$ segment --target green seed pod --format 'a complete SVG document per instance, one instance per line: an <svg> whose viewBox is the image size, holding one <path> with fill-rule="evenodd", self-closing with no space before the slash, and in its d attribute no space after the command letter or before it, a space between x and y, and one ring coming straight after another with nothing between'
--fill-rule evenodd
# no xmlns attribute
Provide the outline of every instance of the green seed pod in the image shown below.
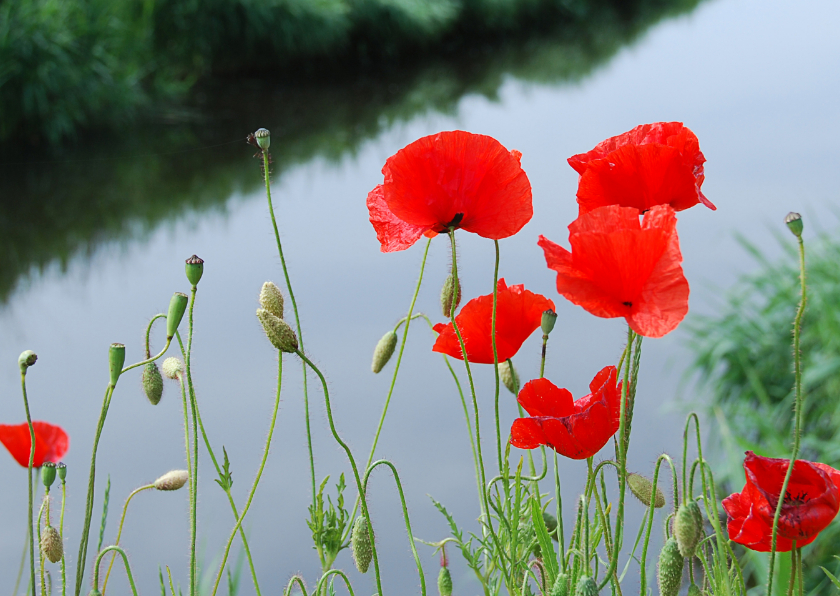
<svg viewBox="0 0 840 596"><path fill-rule="evenodd" d="M47 526L41 535L40 548L42 553L50 562L55 563L59 561L63 555L63 545L61 537L57 530L51 526Z"/></svg>
<svg viewBox="0 0 840 596"><path fill-rule="evenodd" d="M57 474L62 483L66 480L67 469L66 465L62 462L58 462L56 465Z"/></svg>
<svg viewBox="0 0 840 596"><path fill-rule="evenodd" d="M270 133L268 129L264 128L261 128L255 131L254 135L259 146L263 150L268 150L270 146Z"/></svg>
<svg viewBox="0 0 840 596"><path fill-rule="evenodd" d="M677 596L682 583L684 558L680 553L679 547L675 538L671 536L666 542L660 554L657 569L657 576L660 596Z"/></svg>
<svg viewBox="0 0 840 596"><path fill-rule="evenodd" d="M125 345L118 343L110 344L109 354L110 385L115 386L121 374L125 361Z"/></svg>
<svg viewBox="0 0 840 596"><path fill-rule="evenodd" d="M543 511L542 516L547 530L550 537L556 542L560 541L557 534L558 520L551 514L546 511Z"/></svg>
<svg viewBox="0 0 840 596"><path fill-rule="evenodd" d="M180 489L185 485L189 478L189 473L185 470L172 470L158 478L154 483L155 489L163 491L172 491Z"/></svg>
<svg viewBox="0 0 840 596"><path fill-rule="evenodd" d="M186 311L189 300L187 295L176 291L171 298L166 320L167 324L167 339L172 339Z"/></svg>
<svg viewBox="0 0 840 596"><path fill-rule="evenodd" d="M803 224L801 216L799 213L791 212L785 217L785 222L790 230L797 238L801 237L803 230Z"/></svg>
<svg viewBox="0 0 840 596"><path fill-rule="evenodd" d="M284 310L284 299L280 289L274 283L267 281L262 286L259 297L259 302L262 308L279 318L283 320Z"/></svg>
<svg viewBox="0 0 840 596"><path fill-rule="evenodd" d="M556 323L557 315L554 311L549 309L543 312L541 320L541 329L544 335L549 335L554 328Z"/></svg>
<svg viewBox="0 0 840 596"><path fill-rule="evenodd" d="M102 593L97 589L93 588L89 593L88 596L102 596Z"/></svg>
<svg viewBox="0 0 840 596"><path fill-rule="evenodd" d="M680 552L683 557L689 558L693 556L697 545L701 538L701 534L702 528L698 526L699 509L694 502L688 504L684 504L679 507L674 519L674 535L676 538ZM693 503L694 507L690 506Z"/></svg>
<svg viewBox="0 0 840 596"><path fill-rule="evenodd" d="M188 280L193 287L198 284L203 274L203 267L204 261L196 255L193 255L185 261L185 271Z"/></svg>
<svg viewBox="0 0 840 596"><path fill-rule="evenodd" d="M362 574L366 573L372 560L372 547L368 530L368 525L367 518L360 514L356 519L351 534L351 541L352 555L357 568Z"/></svg>
<svg viewBox="0 0 840 596"><path fill-rule="evenodd" d="M287 323L264 309L261 308L256 311L257 316L260 321L267 336L273 345L278 349L284 352L292 353L297 351L298 343L295 333Z"/></svg>
<svg viewBox="0 0 840 596"><path fill-rule="evenodd" d="M163 375L172 380L177 380L184 370L184 364L178 357L170 357L165 359L161 367Z"/></svg>
<svg viewBox="0 0 840 596"><path fill-rule="evenodd" d="M499 371L500 379L508 390L514 395L518 395L520 385L519 376L510 359L499 364Z"/></svg>
<svg viewBox="0 0 840 596"><path fill-rule="evenodd" d="M37 360L37 355L31 350L26 350L20 354L19 359L19 365L21 373L25 375L29 367L35 364Z"/></svg>
<svg viewBox="0 0 840 596"><path fill-rule="evenodd" d="M441 291L441 305L443 316L449 318L452 311L453 294L455 291L455 278L451 273L446 279ZM457 309L461 299L461 289L460 282L459 280L457 296L455 296L455 303L454 308Z"/></svg>
<svg viewBox="0 0 840 596"><path fill-rule="evenodd" d="M452 592L452 580L450 570L446 567L442 567L439 573L437 583L440 596L451 596Z"/></svg>
<svg viewBox="0 0 840 596"><path fill-rule="evenodd" d="M575 592L575 596L598 596L597 584L592 577L583 575L579 580Z"/></svg>
<svg viewBox="0 0 840 596"><path fill-rule="evenodd" d="M643 476L635 473L629 473L627 476L627 483L633 495L643 504L648 508L650 505L651 497L653 486L652 481ZM654 508L660 508L664 507L666 503L664 494L657 485L654 503Z"/></svg>
<svg viewBox="0 0 840 596"><path fill-rule="evenodd" d="M558 575L552 587L550 592L550 596L568 596L569 592L569 579L567 574L561 572Z"/></svg>
<svg viewBox="0 0 840 596"><path fill-rule="evenodd" d="M702 596L702 592L700 588L695 584L692 583L688 590L687 595L688 596Z"/></svg>
<svg viewBox="0 0 840 596"><path fill-rule="evenodd" d="M397 344L398 336L394 331L390 330L380 339L376 346L374 351L371 369L373 373L379 373L388 362L394 353Z"/></svg>
<svg viewBox="0 0 840 596"><path fill-rule="evenodd" d="M144 393L152 405L157 405L161 400L163 389L163 380L160 371L155 362L148 362L145 366L141 376L141 380Z"/></svg>
<svg viewBox="0 0 840 596"><path fill-rule="evenodd" d="M48 488L51 487L55 480L56 476L56 465L51 462L43 462L41 469L41 479L44 486Z"/></svg>

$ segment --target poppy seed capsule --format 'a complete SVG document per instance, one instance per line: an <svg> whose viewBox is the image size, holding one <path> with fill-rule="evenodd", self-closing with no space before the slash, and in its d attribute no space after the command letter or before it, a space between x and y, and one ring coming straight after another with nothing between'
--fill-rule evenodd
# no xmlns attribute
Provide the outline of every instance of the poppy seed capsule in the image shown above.
<svg viewBox="0 0 840 596"><path fill-rule="evenodd" d="M284 310L284 299L280 289L274 283L267 281L262 286L259 297L259 302L262 308L279 318L283 320Z"/></svg>
<svg viewBox="0 0 840 596"><path fill-rule="evenodd" d="M270 146L270 133L268 129L264 128L261 128L255 131L254 135L259 146L263 150L268 150Z"/></svg>
<svg viewBox="0 0 840 596"><path fill-rule="evenodd" d="M363 514L356 518L351 534L351 539L352 555L356 566L360 573L366 573L372 560L372 547L369 533L367 519Z"/></svg>
<svg viewBox="0 0 840 596"><path fill-rule="evenodd" d="M152 405L157 405L161 400L163 389L163 380L160 371L155 362L151 362L146 364L141 375L141 379L143 390L147 398Z"/></svg>
<svg viewBox="0 0 840 596"><path fill-rule="evenodd" d="M541 322L541 329L544 335L548 336L554 328L556 323L557 315L554 311L549 309L542 313Z"/></svg>
<svg viewBox="0 0 840 596"><path fill-rule="evenodd" d="M660 596L677 596L682 583L683 567L684 559L680 552L676 539L672 536L666 542L660 554L657 566L657 577Z"/></svg>
<svg viewBox="0 0 840 596"><path fill-rule="evenodd" d="M193 255L185 261L185 270L188 280L192 286L196 286L200 280L203 274L203 267L204 261L196 255Z"/></svg>
<svg viewBox="0 0 840 596"><path fill-rule="evenodd" d="M694 555L695 549L702 536L702 517L700 513L699 507L696 502L692 501L682 505L678 509L674 521L674 532L679 548L680 552L684 557L689 558Z"/></svg>
<svg viewBox="0 0 840 596"><path fill-rule="evenodd" d="M692 583L688 590L687 595L688 596L702 596L702 592L700 588L695 584Z"/></svg>
<svg viewBox="0 0 840 596"><path fill-rule="evenodd" d="M172 380L177 380L184 370L184 364L178 357L170 357L165 359L161 367L163 375Z"/></svg>
<svg viewBox="0 0 840 596"><path fill-rule="evenodd" d="M652 494L653 484L649 479L641 475L634 473L629 473L626 480L632 494L645 506L649 508ZM666 503L664 494L657 485L654 503L654 508L660 508L664 507Z"/></svg>
<svg viewBox="0 0 840 596"><path fill-rule="evenodd" d="M173 491L182 488L189 479L189 473L185 470L172 470L161 476L153 483L155 488L155 489L163 491Z"/></svg>
<svg viewBox="0 0 840 596"><path fill-rule="evenodd" d="M268 338L275 347L284 352L293 353L297 351L298 347L298 342L295 333L287 323L264 309L260 308L256 312L258 318Z"/></svg>
<svg viewBox="0 0 840 596"><path fill-rule="evenodd" d="M508 390L514 395L518 395L520 385L518 373L513 365L512 360L508 359L507 361L499 364L499 371L500 379Z"/></svg>
<svg viewBox="0 0 840 596"><path fill-rule="evenodd" d="M442 312L444 317L449 317L453 311L453 294L455 291L456 279L451 273L446 279L441 291L441 304ZM461 289L460 282L458 279L458 290L454 300L454 309L457 309L461 299Z"/></svg>
<svg viewBox="0 0 840 596"><path fill-rule="evenodd" d="M115 386L121 374L125 361L125 345L118 343L112 343L109 348L109 360L110 382L111 386Z"/></svg>
<svg viewBox="0 0 840 596"><path fill-rule="evenodd" d="M803 224L802 219L800 214L795 212L790 212L785 218L785 222L788 227L793 234L798 238L800 238L803 231Z"/></svg>
<svg viewBox="0 0 840 596"><path fill-rule="evenodd" d="M21 373L25 375L29 367L35 364L37 360L37 355L31 350L26 350L20 354L18 362L20 367Z"/></svg>
<svg viewBox="0 0 840 596"><path fill-rule="evenodd" d="M171 299L166 319L167 325L167 338L168 340L173 338L182 319L185 313L189 300L186 294L179 292L175 292Z"/></svg>
<svg viewBox="0 0 840 596"><path fill-rule="evenodd" d="M569 580L567 574L561 572L558 575L552 587L550 592L550 596L568 596L569 590Z"/></svg>
<svg viewBox="0 0 840 596"><path fill-rule="evenodd" d="M41 536L40 547L42 553L50 562L54 563L59 562L63 555L63 546L61 537L57 530L51 526L47 526Z"/></svg>
<svg viewBox="0 0 840 596"><path fill-rule="evenodd" d="M379 373L388 362L394 353L398 338L394 330L390 330L380 339L376 346L374 351L371 369L373 373Z"/></svg>
<svg viewBox="0 0 840 596"><path fill-rule="evenodd" d="M575 596L597 596L598 594L597 585L592 577L588 576L582 576L577 585L575 592Z"/></svg>
<svg viewBox="0 0 840 596"><path fill-rule="evenodd" d="M446 567L442 567L440 570L437 581L438 589L440 596L451 596L452 592L452 580L450 570Z"/></svg>
<svg viewBox="0 0 840 596"><path fill-rule="evenodd" d="M43 462L41 469L41 476L42 484L47 488L51 487L55 480L56 476L56 467L54 463L50 462Z"/></svg>
<svg viewBox="0 0 840 596"><path fill-rule="evenodd" d="M63 462L56 463L56 468L59 479L63 482L66 480L67 468Z"/></svg>

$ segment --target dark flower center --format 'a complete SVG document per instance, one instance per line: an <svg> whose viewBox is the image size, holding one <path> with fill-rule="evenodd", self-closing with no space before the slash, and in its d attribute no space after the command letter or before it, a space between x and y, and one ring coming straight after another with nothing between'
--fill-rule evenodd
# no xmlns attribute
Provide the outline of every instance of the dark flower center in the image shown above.
<svg viewBox="0 0 840 596"><path fill-rule="evenodd" d="M632 307L632 305L633 305L631 301L626 301L622 302L622 304L627 307Z"/></svg>
<svg viewBox="0 0 840 596"><path fill-rule="evenodd" d="M794 507L804 505L809 499L807 493L805 492L798 493L794 495L787 490L783 501L785 505L794 506Z"/></svg>
<svg viewBox="0 0 840 596"><path fill-rule="evenodd" d="M461 213L456 213L452 220L448 223L440 225L439 223L439 227L432 228L435 233L447 233L451 229L455 229L459 228L462 221L464 217L464 213L460 212Z"/></svg>

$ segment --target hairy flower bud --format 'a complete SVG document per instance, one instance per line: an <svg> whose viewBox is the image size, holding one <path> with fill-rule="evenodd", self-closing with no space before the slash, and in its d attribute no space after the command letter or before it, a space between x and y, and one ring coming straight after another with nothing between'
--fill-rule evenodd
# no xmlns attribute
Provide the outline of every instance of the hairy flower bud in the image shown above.
<svg viewBox="0 0 840 596"><path fill-rule="evenodd" d="M41 479L44 486L48 488L51 487L55 480L56 476L56 466L54 463L45 461L42 465L41 470Z"/></svg>
<svg viewBox="0 0 840 596"><path fill-rule="evenodd" d="M598 596L597 584L592 577L584 575L579 580L575 592L575 596Z"/></svg>
<svg viewBox="0 0 840 596"><path fill-rule="evenodd" d="M561 572L558 575L552 587L550 592L550 596L568 596L569 592L569 579L567 574Z"/></svg>
<svg viewBox="0 0 840 596"><path fill-rule="evenodd" d="M178 357L170 357L165 359L161 367L163 375L170 379L175 380L179 378L179 375L183 373L184 369L184 364Z"/></svg>
<svg viewBox="0 0 840 596"><path fill-rule="evenodd" d="M549 309L543 312L541 319L541 329L544 335L549 335L553 329L556 323L557 315L554 311Z"/></svg>
<svg viewBox="0 0 840 596"><path fill-rule="evenodd" d="M186 294L179 292L175 292L171 299L166 320L167 326L167 339L173 338L182 319L185 313L189 300Z"/></svg>
<svg viewBox="0 0 840 596"><path fill-rule="evenodd" d="M141 380L144 393L152 405L157 405L161 400L163 389L163 381L160 370L155 362L150 362L145 365L141 376Z"/></svg>
<svg viewBox="0 0 840 596"><path fill-rule="evenodd" d="M456 279L451 273L446 279L441 291L441 297L440 295L442 312L444 317L450 317L452 310L453 295L455 291ZM461 299L461 291L460 280L458 283L458 290L454 300L455 301L454 308L457 309Z"/></svg>
<svg viewBox="0 0 840 596"><path fill-rule="evenodd" d="M298 342L295 334L291 327L284 321L264 309L260 308L255 312L268 338L275 347L284 352L294 353L298 347Z"/></svg>
<svg viewBox="0 0 840 596"><path fill-rule="evenodd" d="M641 475L634 473L627 474L627 483L633 495L643 504L648 508L650 505L653 488L652 481ZM664 494L657 485L654 503L654 508L660 508L664 507L666 503Z"/></svg>
<svg viewBox="0 0 840 596"><path fill-rule="evenodd" d="M185 272L188 280L193 287L198 284L203 274L203 269L204 261L196 255L193 255L185 261Z"/></svg>
<svg viewBox="0 0 840 596"><path fill-rule="evenodd" d="M674 532L679 548L679 550L683 557L689 558L693 556L697 545L702 537L702 517L698 506L696 502L692 501L682 505L678 509L674 521Z"/></svg>
<svg viewBox="0 0 840 596"><path fill-rule="evenodd" d="M279 318L283 320L284 310L284 299L280 289L274 283L267 281L262 286L259 297L259 302L262 308Z"/></svg>
<svg viewBox="0 0 840 596"><path fill-rule="evenodd" d="M351 534L351 541L352 555L357 568L362 574L366 573L372 560L372 547L368 529L369 525L367 519L364 515L359 515L356 519Z"/></svg>
<svg viewBox="0 0 840 596"><path fill-rule="evenodd" d="M165 491L172 491L180 489L185 485L189 478L189 473L185 470L172 470L158 478L154 483L155 489Z"/></svg>
<svg viewBox="0 0 840 596"><path fill-rule="evenodd" d="M499 375L502 382L509 391L514 395L518 395L520 385L519 376L512 362L509 358L507 361L499 364Z"/></svg>
<svg viewBox="0 0 840 596"><path fill-rule="evenodd" d="M373 373L379 373L391 358L396 348L398 337L394 330L390 330L380 339L376 346L374 351L371 369Z"/></svg>
<svg viewBox="0 0 840 596"><path fill-rule="evenodd" d="M63 545L61 537L57 530L51 526L47 526L41 535L40 548L42 553L50 562L55 563L59 561L63 555Z"/></svg>
<svg viewBox="0 0 840 596"><path fill-rule="evenodd" d="M452 592L452 580L450 570L446 567L442 567L440 570L437 581L438 589L440 596L451 596Z"/></svg>
<svg viewBox="0 0 840 596"><path fill-rule="evenodd" d="M680 553L676 538L670 537L666 542L660 554L657 569L657 576L660 596L677 596L682 583L684 558Z"/></svg>
<svg viewBox="0 0 840 596"><path fill-rule="evenodd" d="M802 219L800 214L795 212L790 212L785 218L785 222L790 230L797 238L801 237L803 230L803 224Z"/></svg>
<svg viewBox="0 0 840 596"><path fill-rule="evenodd" d="M558 522L556 518L551 514L546 511L543 511L542 515L545 526L549 535L555 542L559 542L559 538L557 532Z"/></svg>
<svg viewBox="0 0 840 596"><path fill-rule="evenodd" d="M121 374L125 361L125 345L118 343L114 343L110 345L109 352L109 360L110 382L112 386L116 385Z"/></svg>
<svg viewBox="0 0 840 596"><path fill-rule="evenodd" d="M35 364L37 360L37 355L31 350L26 350L21 353L18 360L21 373L25 375L29 367Z"/></svg>
<svg viewBox="0 0 840 596"><path fill-rule="evenodd" d="M268 150L270 146L270 133L268 129L264 128L260 128L254 133L258 146L259 144L260 149Z"/></svg>

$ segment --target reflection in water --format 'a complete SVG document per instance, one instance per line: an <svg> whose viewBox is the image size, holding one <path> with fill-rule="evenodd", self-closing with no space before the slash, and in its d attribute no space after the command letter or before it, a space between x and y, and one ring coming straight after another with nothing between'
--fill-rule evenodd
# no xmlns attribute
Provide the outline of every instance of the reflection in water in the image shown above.
<svg viewBox="0 0 840 596"><path fill-rule="evenodd" d="M91 254L105 241L142 237L164 221L179 217L186 212L221 208L235 191L246 193L262 183L253 173L253 164L241 157L245 134L263 125L271 129L275 178L288 168L318 156L332 160L357 150L362 143L394 125L430 111L452 113L462 96L476 93L492 99L508 76L535 83L578 82L660 19L693 9L701 0L639 1L622 5L622 13L592 11L589 21L534 38L481 47L455 59L429 61L410 70L354 79L286 84L262 80L217 80L204 85L187 104L160 114L159 121L135 127L107 140L92 139L73 150L72 159L53 158L17 148L5 148L0 169L0 301L6 303L22 277L56 263L65 268L74 256Z"/></svg>

